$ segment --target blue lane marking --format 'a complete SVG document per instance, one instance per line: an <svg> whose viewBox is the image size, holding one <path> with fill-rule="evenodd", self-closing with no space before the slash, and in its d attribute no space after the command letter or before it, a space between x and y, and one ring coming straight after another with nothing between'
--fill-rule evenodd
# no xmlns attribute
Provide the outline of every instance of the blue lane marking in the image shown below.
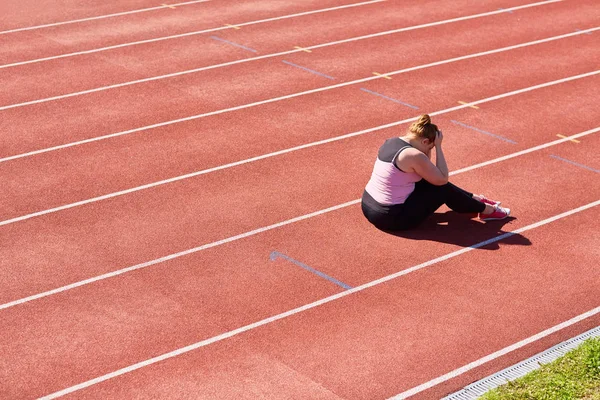
<svg viewBox="0 0 600 400"><path fill-rule="evenodd" d="M600 170L595 169L585 165L577 163L573 161L559 157L560 156L550 155L550 157L563 161L582 168L598 173L600 173Z"/></svg>
<svg viewBox="0 0 600 400"><path fill-rule="evenodd" d="M593 33L591 32L585 32L584 34L590 35ZM580 32L583 30L579 29L576 29L576 31Z"/></svg>
<svg viewBox="0 0 600 400"><path fill-rule="evenodd" d="M518 143L514 141L498 135L493 134L489 132L481 130L475 127L470 126L454 120L451 120L453 123L476 131L502 140L512 144L516 144Z"/></svg>
<svg viewBox="0 0 600 400"><path fill-rule="evenodd" d="M342 287L345 289L352 289L352 287L329 276L306 265L294 259L276 251L273 251L270 255L270 259L273 261L279 257L287 260L299 266L304 269L305 269Z"/></svg>
<svg viewBox="0 0 600 400"><path fill-rule="evenodd" d="M319 75L326 78L331 79L336 79L332 77L318 72L302 66L283 60L282 62L291 66L293 66L307 71L314 74Z"/></svg>
<svg viewBox="0 0 600 400"><path fill-rule="evenodd" d="M403 102L398 100L370 90L363 88L361 88L359 89L368 93L376 95L386 99L403 105L414 109L419 109L419 107L406 103Z"/></svg>
<svg viewBox="0 0 600 400"><path fill-rule="evenodd" d="M256 53L258 53L258 51L254 49L248 47L232 42L226 40L218 37L216 36L210 36L212 39L224 42L237 47L242 48L249 51Z"/></svg>

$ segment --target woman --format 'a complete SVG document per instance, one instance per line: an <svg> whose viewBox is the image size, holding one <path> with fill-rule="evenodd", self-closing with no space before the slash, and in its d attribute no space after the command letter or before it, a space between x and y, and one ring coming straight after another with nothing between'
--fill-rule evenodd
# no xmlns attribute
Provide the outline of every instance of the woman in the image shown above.
<svg viewBox="0 0 600 400"><path fill-rule="evenodd" d="M499 202L493 201L482 195L474 195L448 182L448 169L442 149L443 134L431 121L429 115L425 114L412 124L405 136L386 140L379 150L371 178L366 186L362 199L362 210L366 218L379 229L391 231L411 229L418 225L445 203L451 209L460 213L478 213L481 221L505 219L510 213L509 209L501 207ZM436 147L436 161L435 166L430 160L431 150Z"/></svg>

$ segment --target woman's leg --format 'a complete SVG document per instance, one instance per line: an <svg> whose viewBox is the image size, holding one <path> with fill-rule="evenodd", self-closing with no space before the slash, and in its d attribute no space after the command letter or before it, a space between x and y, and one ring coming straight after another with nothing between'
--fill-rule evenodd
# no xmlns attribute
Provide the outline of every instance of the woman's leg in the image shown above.
<svg viewBox="0 0 600 400"><path fill-rule="evenodd" d="M497 202L491 202L488 200L487 205L480 197L476 197L471 193L465 191L450 183L447 184L448 191L446 201L446 205L453 210L462 213L480 213L479 218L484 221L504 219L510 215L510 209L499 206Z"/></svg>
<svg viewBox="0 0 600 400"><path fill-rule="evenodd" d="M474 199L470 193L450 183L440 186L433 185L423 179L415 184L415 189L407 199L404 204L402 214L397 217L402 221L401 224L404 230L418 225L429 216L433 214L439 207L445 204L454 211L461 213L478 213L482 212L486 209L486 205Z"/></svg>
<svg viewBox="0 0 600 400"><path fill-rule="evenodd" d="M414 191L410 194L404 203L404 207L401 214L397 216L398 222L402 229L407 229L414 228L435 212L441 206L445 203L446 199L445 191L442 187L433 185L423 179L416 183Z"/></svg>
<svg viewBox="0 0 600 400"><path fill-rule="evenodd" d="M486 208L485 204L473 198L473 194L462 189L451 183L448 183L442 187L446 187L446 191L447 191L445 204L454 211L461 213L482 213Z"/></svg>
<svg viewBox="0 0 600 400"><path fill-rule="evenodd" d="M403 204L383 208L379 205L365 192L362 201L362 211L369 221L380 229L387 230L402 230L414 228L435 212L439 207L445 204L451 209L460 213L482 213L489 209L495 209L473 198L473 194L466 191L450 183L440 186L434 185L423 179L415 184L414 190Z"/></svg>

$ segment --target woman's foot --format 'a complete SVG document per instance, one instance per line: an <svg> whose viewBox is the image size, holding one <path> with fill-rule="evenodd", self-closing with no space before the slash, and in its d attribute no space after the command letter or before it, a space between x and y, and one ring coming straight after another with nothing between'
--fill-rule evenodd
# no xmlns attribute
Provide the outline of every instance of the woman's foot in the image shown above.
<svg viewBox="0 0 600 400"><path fill-rule="evenodd" d="M497 220L501 220L507 218L510 214L510 209L498 206L499 205L486 205L486 209L481 213L479 215L479 219L483 221Z"/></svg>
<svg viewBox="0 0 600 400"><path fill-rule="evenodd" d="M498 206L502 203L499 201L497 201L486 198L484 195L475 195L474 193L473 198L475 199L486 204L493 205L498 205Z"/></svg>

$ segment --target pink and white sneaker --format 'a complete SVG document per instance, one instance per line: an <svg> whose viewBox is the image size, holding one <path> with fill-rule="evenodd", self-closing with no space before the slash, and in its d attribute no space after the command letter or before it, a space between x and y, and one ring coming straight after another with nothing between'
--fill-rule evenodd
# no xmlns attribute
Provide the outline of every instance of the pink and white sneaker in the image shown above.
<svg viewBox="0 0 600 400"><path fill-rule="evenodd" d="M479 196L482 202L491 205L498 206L502 203L499 201L497 201L489 199L483 195L479 195Z"/></svg>
<svg viewBox="0 0 600 400"><path fill-rule="evenodd" d="M494 206L495 210L495 211L490 214L484 214L480 213L479 215L479 219L483 221L500 220L507 218L510 214L510 209L508 208L501 207L497 205Z"/></svg>

